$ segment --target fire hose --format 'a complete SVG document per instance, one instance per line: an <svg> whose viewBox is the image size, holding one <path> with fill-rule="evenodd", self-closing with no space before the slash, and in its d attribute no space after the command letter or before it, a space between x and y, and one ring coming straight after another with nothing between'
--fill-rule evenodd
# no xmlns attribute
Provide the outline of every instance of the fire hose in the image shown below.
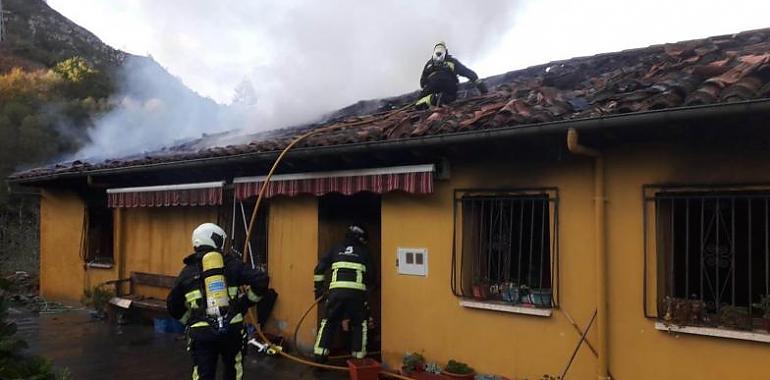
<svg viewBox="0 0 770 380"><path fill-rule="evenodd" d="M293 340L292 342L294 347L298 347L298 334L301 327L305 319L309 314L325 297L321 296L316 299L306 310L298 321L295 328L293 335ZM330 356L329 359L343 359L352 357L352 355L341 355L337 356ZM368 355L373 355L378 354L381 352L369 352Z"/></svg>
<svg viewBox="0 0 770 380"><path fill-rule="evenodd" d="M365 124L384 119L391 115L410 108L413 104L409 104L393 112L387 113L377 118L340 125L333 125L316 129L303 134L297 137L286 146L276 159L261 186L257 198L251 217L244 242L244 247L242 252L249 252L248 247L257 217L258 211L268 185L279 164L290 150L297 144L307 138L319 133L339 129ZM269 345L271 349L286 358L302 364L324 369L344 371L348 371L347 367L324 364L313 362L300 357L289 354L283 351L281 347L275 346L264 334L255 314L254 308L250 308L246 316L247 320L255 326L257 334L264 343ZM383 375L399 379L411 380L410 378L391 372L385 370L381 371ZM305 313L303 320L313 307L321 301L320 296L309 309ZM244 255L243 260L247 261L249 255Z"/></svg>

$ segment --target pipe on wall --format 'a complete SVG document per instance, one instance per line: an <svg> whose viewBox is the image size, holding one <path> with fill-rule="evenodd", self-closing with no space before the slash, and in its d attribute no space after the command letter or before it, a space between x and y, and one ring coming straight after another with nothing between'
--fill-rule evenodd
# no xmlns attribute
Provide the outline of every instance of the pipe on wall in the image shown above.
<svg viewBox="0 0 770 380"><path fill-rule="evenodd" d="M569 151L574 154L588 156L594 158L594 205L595 247L597 322L598 341L597 348L598 353L597 378L601 380L609 380L608 335L608 293L607 270L606 235L606 224L605 205L606 201L605 188L605 165L603 155L597 150L580 145L578 133L575 128L569 128L567 135L567 144Z"/></svg>

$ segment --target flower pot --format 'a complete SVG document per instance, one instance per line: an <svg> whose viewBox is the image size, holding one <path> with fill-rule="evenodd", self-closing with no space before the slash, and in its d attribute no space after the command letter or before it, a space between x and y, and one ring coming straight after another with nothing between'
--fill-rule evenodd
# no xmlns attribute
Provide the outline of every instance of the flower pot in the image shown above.
<svg viewBox="0 0 770 380"><path fill-rule="evenodd" d="M407 369L406 367L402 366L400 372L402 375L414 378L418 378L417 375L424 372L423 367L419 367L415 369L411 370Z"/></svg>
<svg viewBox="0 0 770 380"><path fill-rule="evenodd" d="M415 379L418 380L446 380L447 378L446 376L439 374L435 374L427 372L417 372L419 373L415 373Z"/></svg>
<svg viewBox="0 0 770 380"><path fill-rule="evenodd" d="M473 293L473 298L481 300L485 300L489 298L488 287L487 285L483 284L476 284L478 285L473 285L472 289Z"/></svg>
<svg viewBox="0 0 770 380"><path fill-rule="evenodd" d="M528 303L534 305L538 307L551 307L552 303L552 294L550 290L533 290L527 295Z"/></svg>
<svg viewBox="0 0 770 380"><path fill-rule="evenodd" d="M457 380L474 380L475 378L476 373L474 372L467 374L457 374L445 371L442 371L442 376L444 376L448 379Z"/></svg>
<svg viewBox="0 0 770 380"><path fill-rule="evenodd" d="M518 287L512 284L503 287L501 291L501 297L503 301L513 304L517 304L520 303L521 295Z"/></svg>
<svg viewBox="0 0 770 380"><path fill-rule="evenodd" d="M347 360L350 378L352 380L377 380L379 377L379 373L381 369L380 363L372 359L368 358L364 359Z"/></svg>

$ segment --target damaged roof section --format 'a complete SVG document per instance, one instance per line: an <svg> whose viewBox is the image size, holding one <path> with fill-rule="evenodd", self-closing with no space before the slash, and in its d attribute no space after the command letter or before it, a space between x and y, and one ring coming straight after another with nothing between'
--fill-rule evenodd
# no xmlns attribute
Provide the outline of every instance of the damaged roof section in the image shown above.
<svg viewBox="0 0 770 380"><path fill-rule="evenodd" d="M186 161L194 159L225 157L245 154L278 151L288 145L295 136L314 128L335 126L300 143L297 147L323 147L375 141L395 140L559 121L589 119L613 115L770 98L770 28L734 34L572 59L510 72L485 79L492 91L481 97L468 86L461 86L460 98L451 105L424 111L405 106L416 100L417 94L413 93L393 98L360 102L332 114L327 122L299 128L291 128L240 136L226 135L206 136L156 152L93 163L77 161L15 173L11 181L28 182L61 174L87 173L96 170Z"/></svg>

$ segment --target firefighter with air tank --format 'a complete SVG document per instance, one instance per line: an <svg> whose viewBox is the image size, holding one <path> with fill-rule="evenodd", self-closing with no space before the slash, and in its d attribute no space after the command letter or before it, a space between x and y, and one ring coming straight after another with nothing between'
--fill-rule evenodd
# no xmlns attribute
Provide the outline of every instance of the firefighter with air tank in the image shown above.
<svg viewBox="0 0 770 380"><path fill-rule="evenodd" d="M170 315L186 325L188 333L188 350L191 354L193 362L192 379L215 380L217 361L222 358L225 380L239 380L243 378L243 358L246 334L243 321L247 309L256 304L268 289L268 278L265 273L244 264L238 256L222 253L227 235L222 228L212 223L203 223L192 232L193 253L187 256L183 261L185 265L167 298L167 307ZM241 286L248 286L246 291L241 290Z"/></svg>

